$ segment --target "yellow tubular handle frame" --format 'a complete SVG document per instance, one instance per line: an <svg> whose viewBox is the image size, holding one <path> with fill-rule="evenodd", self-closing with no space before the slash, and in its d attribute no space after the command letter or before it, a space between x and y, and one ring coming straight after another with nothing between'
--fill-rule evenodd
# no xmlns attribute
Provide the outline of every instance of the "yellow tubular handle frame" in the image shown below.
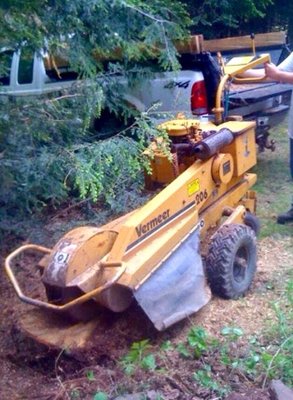
<svg viewBox="0 0 293 400"><path fill-rule="evenodd" d="M265 80L266 76L254 78L237 78L231 76L231 75L225 74L221 80L216 93L216 102L215 106L212 110L215 116L215 121L216 125L222 124L223 120L222 114L224 110L221 104L222 104L222 97L223 91L228 80L233 80L233 83L239 84L248 83L260 83Z"/></svg>
<svg viewBox="0 0 293 400"><path fill-rule="evenodd" d="M237 84L246 83L260 83L266 80L266 76L264 74L264 76L252 78L241 78L233 77L233 83Z"/></svg>
<svg viewBox="0 0 293 400"><path fill-rule="evenodd" d="M97 295L117 282L126 269L126 266L122 265L116 275L109 281L103 285L89 292L84 294L77 298L63 305L57 305L44 301L36 299L30 297L25 295L22 291L19 285L11 265L13 259L25 251L32 250L47 254L51 253L51 249L37 245L32 244L28 244L20 247L13 252L6 258L5 263L5 269L10 280L20 300L26 303L43 308L55 311L63 312L78 304L84 303L86 301Z"/></svg>
<svg viewBox="0 0 293 400"><path fill-rule="evenodd" d="M222 94L225 87L226 83L230 78L230 76L228 75L224 75L219 84L216 95L216 101L215 108L212 110L215 116L215 121L216 125L222 123L222 118L223 120L222 114L224 110L222 106Z"/></svg>
<svg viewBox="0 0 293 400"><path fill-rule="evenodd" d="M222 95L226 84L229 80L236 84L251 83L261 83L266 79L265 75L260 77L242 78L236 76L243 73L249 69L251 69L255 67L261 63L266 63L270 62L270 55L263 55L258 57L254 60L250 62L245 65L237 66L232 66L230 70L231 71L227 70L225 75L222 78L219 84L216 94L216 103L214 109L212 110L215 116L215 122L217 125L223 122L223 118L222 114L224 110L222 106Z"/></svg>

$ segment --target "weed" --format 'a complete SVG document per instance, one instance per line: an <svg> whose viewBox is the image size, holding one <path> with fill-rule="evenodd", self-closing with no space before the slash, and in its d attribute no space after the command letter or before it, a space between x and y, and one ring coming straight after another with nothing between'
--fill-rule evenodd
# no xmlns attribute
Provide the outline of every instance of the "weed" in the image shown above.
<svg viewBox="0 0 293 400"><path fill-rule="evenodd" d="M155 370L156 368L156 363L155 356L152 354L150 354L142 358L141 363L141 367L147 370Z"/></svg>
<svg viewBox="0 0 293 400"><path fill-rule="evenodd" d="M253 351L252 351L246 359L244 359L243 364L243 369L250 375L257 375L258 366L261 359L260 355Z"/></svg>
<svg viewBox="0 0 293 400"><path fill-rule="evenodd" d="M207 351L210 341L206 332L202 327L198 327L194 326L196 327L192 327L187 336L187 344L179 343L176 348L180 355L186 358L193 356L196 358L200 358L205 351Z"/></svg>
<svg viewBox="0 0 293 400"><path fill-rule="evenodd" d="M88 370L87 372L86 370L86 376L89 381L94 381L95 379L94 372L92 370Z"/></svg>
<svg viewBox="0 0 293 400"><path fill-rule="evenodd" d="M233 369L237 368L239 365L239 361L238 359L234 359L230 354L229 349L229 347L227 343L225 343L221 346L220 353L220 362L224 365L229 367Z"/></svg>
<svg viewBox="0 0 293 400"><path fill-rule="evenodd" d="M80 399L81 397L80 393L78 389L73 389L70 393L70 399L73 400Z"/></svg>
<svg viewBox="0 0 293 400"><path fill-rule="evenodd" d="M267 379L280 378L287 384L292 385L293 383L293 342L292 327L293 313L292 309L293 301L293 277L291 272L283 294L278 301L273 303L272 307L275 312L277 319L277 323L272 326L270 330L270 340L274 345L269 345L261 354L262 365L265 370L265 378L263 384L265 386Z"/></svg>
<svg viewBox="0 0 293 400"><path fill-rule="evenodd" d="M107 394L106 394L103 392L98 392L94 395L93 400L107 400L108 398Z"/></svg>
<svg viewBox="0 0 293 400"><path fill-rule="evenodd" d="M202 386L222 396L228 393L229 389L227 386L221 386L213 377L211 368L209 365L205 365L204 368L199 370L193 374L193 378Z"/></svg>
<svg viewBox="0 0 293 400"><path fill-rule="evenodd" d="M124 370L126 374L131 375L134 371L136 366L148 370L156 370L156 362L154 354L147 354L151 348L151 345L149 344L149 340L143 340L139 342L134 342L131 346L130 350L122 359L122 365Z"/></svg>
<svg viewBox="0 0 293 400"><path fill-rule="evenodd" d="M238 368L240 364L240 360L235 358L230 355L230 348L229 344L232 342L236 342L243 334L243 332L241 328L229 326L225 326L221 331L221 336L222 334L225 338L225 342L221 343L220 350L220 362L224 365L231 367L233 369Z"/></svg>
<svg viewBox="0 0 293 400"><path fill-rule="evenodd" d="M185 344L181 343L179 343L176 348L176 349L180 355L184 358L188 358L191 357L191 354L189 350L186 346Z"/></svg>
<svg viewBox="0 0 293 400"><path fill-rule="evenodd" d="M293 384L293 346L292 323L293 311L292 313L293 297L293 279L291 276L286 285L285 290L281 297L276 302L272 303L272 307L277 317L277 321L274 325L270 327L269 334L267 338L268 344L261 347L256 338L250 342L251 348L250 354L240 362L238 366L242 371L250 376L255 376L258 374L264 374L263 387L265 387L268 379L281 379L290 386Z"/></svg>
<svg viewBox="0 0 293 400"><path fill-rule="evenodd" d="M242 335L243 337L243 330L240 328L236 327L232 327L226 326L228 327L224 327L221 332L222 335L227 337L230 341L237 341Z"/></svg>
<svg viewBox="0 0 293 400"><path fill-rule="evenodd" d="M263 387L265 387L268 378L270 379L277 378L281 379L286 383L292 387L293 381L293 335L285 340L278 348L274 355L265 351L262 355L263 366L266 367L266 373L265 378L263 382Z"/></svg>
<svg viewBox="0 0 293 400"><path fill-rule="evenodd" d="M168 341L163 342L161 346L160 345L161 350L166 351L171 351L175 348L174 347L170 340L166 340Z"/></svg>
<svg viewBox="0 0 293 400"><path fill-rule="evenodd" d="M182 343L182 342L177 345L176 349L182 357L187 358L194 357L198 359L203 355L203 353L207 352L218 346L219 344L218 340L208 336L207 332L201 327L194 326L188 333L187 338L187 343Z"/></svg>
<svg viewBox="0 0 293 400"><path fill-rule="evenodd" d="M192 327L187 337L188 342L191 348L193 349L194 355L196 358L200 358L202 354L202 353L206 351L208 346L207 338L207 334L205 330L201 327Z"/></svg>

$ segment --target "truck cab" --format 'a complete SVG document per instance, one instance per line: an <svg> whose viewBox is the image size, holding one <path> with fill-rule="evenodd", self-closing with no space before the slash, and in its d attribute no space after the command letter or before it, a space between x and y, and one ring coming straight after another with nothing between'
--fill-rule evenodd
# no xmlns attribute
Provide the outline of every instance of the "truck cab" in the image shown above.
<svg viewBox="0 0 293 400"><path fill-rule="evenodd" d="M28 96L44 94L60 90L70 86L77 79L77 74L70 71L59 73L59 75L49 61L49 56L43 52L34 52L28 49L23 49L21 52L8 49L3 49L0 54L0 58L3 69L0 78L0 95L21 96Z"/></svg>

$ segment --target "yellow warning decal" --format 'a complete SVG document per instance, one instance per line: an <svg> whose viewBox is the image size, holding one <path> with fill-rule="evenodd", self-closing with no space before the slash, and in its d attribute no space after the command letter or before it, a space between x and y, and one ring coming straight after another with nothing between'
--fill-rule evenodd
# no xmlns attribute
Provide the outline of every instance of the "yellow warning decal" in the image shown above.
<svg viewBox="0 0 293 400"><path fill-rule="evenodd" d="M200 189L200 185L198 177L197 179L196 179L187 185L187 189L188 193L189 196L193 195L193 194L198 192Z"/></svg>

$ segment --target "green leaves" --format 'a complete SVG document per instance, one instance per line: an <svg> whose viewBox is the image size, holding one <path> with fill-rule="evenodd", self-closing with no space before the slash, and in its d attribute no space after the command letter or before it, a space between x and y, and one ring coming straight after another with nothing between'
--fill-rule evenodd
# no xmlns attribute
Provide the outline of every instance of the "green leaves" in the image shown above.
<svg viewBox="0 0 293 400"><path fill-rule="evenodd" d="M87 372L86 370L86 375L88 380L91 381L95 381L95 377L94 372L93 370L88 370Z"/></svg>
<svg viewBox="0 0 293 400"><path fill-rule="evenodd" d="M152 354L150 354L142 358L141 364L142 368L146 369L147 370L155 370L157 366L156 363L155 356Z"/></svg>
<svg viewBox="0 0 293 400"><path fill-rule="evenodd" d="M206 350L208 346L207 339L207 334L205 330L201 327L193 327L190 331L187 338L190 346L193 349L195 357L198 358L202 355L202 353Z"/></svg>
<svg viewBox="0 0 293 400"><path fill-rule="evenodd" d="M131 347L128 353L121 360L124 371L126 374L130 375L134 372L136 367L142 368L146 370L150 370L152 371L157 368L156 361L154 354L150 353L151 348L152 348L150 344L148 338L147 340L143 340L139 342L134 342Z"/></svg>
<svg viewBox="0 0 293 400"><path fill-rule="evenodd" d="M220 385L215 378L212 373L212 369L210 365L205 365L203 369L200 369L193 374L193 378L202 386L212 391L217 393L222 396L222 395L226 395L229 391L228 387Z"/></svg>
<svg viewBox="0 0 293 400"><path fill-rule="evenodd" d="M107 400L108 398L108 396L103 392L98 392L94 395L93 400Z"/></svg>
<svg viewBox="0 0 293 400"><path fill-rule="evenodd" d="M2 23L0 29L0 42L12 47L25 45L36 49L44 47L48 48L55 54L64 54L65 48L71 64L75 69L89 76L95 76L95 61L93 54L99 54L102 60L107 59L122 59L127 62L144 59L146 53L153 58L169 52L170 61L164 65L173 66L175 52L169 50L173 46L172 42L181 38L188 33L184 29L190 22L187 12L182 4L174 0L160 1L149 3L142 1L122 1L96 0L89 2L84 0L46 1L35 2L31 1L21 4L10 1L10 6L0 7L0 15Z"/></svg>
<svg viewBox="0 0 293 400"><path fill-rule="evenodd" d="M179 353L179 354L185 358L189 358L191 356L191 352L189 350L186 346L185 344L181 343L179 343L176 348Z"/></svg>
<svg viewBox="0 0 293 400"><path fill-rule="evenodd" d="M204 352L206 352L211 344L211 338L209 338L206 331L201 327L194 326L189 330L187 337L187 344L180 342L176 348L180 355L186 358L193 357L198 359L202 356Z"/></svg>
<svg viewBox="0 0 293 400"><path fill-rule="evenodd" d="M254 23L256 18L263 18L268 8L274 1L270 0L244 0L240 2L236 0L223 0L220 2L216 0L207 0L203 1L197 0L187 0L186 3L194 24L191 30L202 33L206 39L219 37L238 36L240 31L249 34L253 32L256 27ZM249 22L251 22L251 27L249 27ZM266 22L270 25L271 21Z"/></svg>
<svg viewBox="0 0 293 400"><path fill-rule="evenodd" d="M2 184L0 192L1 212L1 225L9 228L11 215L18 216L23 220L23 214L39 211L48 206L57 206L71 197L89 198L95 201L102 196L103 200L118 212L124 212L126 206L136 201L135 197L143 182L143 169L148 167L148 160L141 155L151 136L159 135L146 113L140 117L122 99L128 77L138 81L151 74L149 65L143 66L150 57L159 60L159 69L178 67L173 41L186 35L185 28L190 21L183 5L173 0L150 2L139 1L79 0L35 1L19 2L10 0L0 7L0 47L25 48L38 51L45 48L57 59L68 60L73 70L79 73L79 79L68 89L42 97L18 99L1 105L0 120L0 176ZM124 132L116 131L115 137L104 142L99 139L111 137L111 122L126 119L136 122L131 130ZM111 111L110 118L100 119L103 108ZM8 72L10 63L5 67Z"/></svg>
<svg viewBox="0 0 293 400"><path fill-rule="evenodd" d="M240 328L236 327L225 326L221 331L221 333L224 337L225 336L229 337L230 340L234 341L238 339L239 337L243 336L244 331Z"/></svg>

